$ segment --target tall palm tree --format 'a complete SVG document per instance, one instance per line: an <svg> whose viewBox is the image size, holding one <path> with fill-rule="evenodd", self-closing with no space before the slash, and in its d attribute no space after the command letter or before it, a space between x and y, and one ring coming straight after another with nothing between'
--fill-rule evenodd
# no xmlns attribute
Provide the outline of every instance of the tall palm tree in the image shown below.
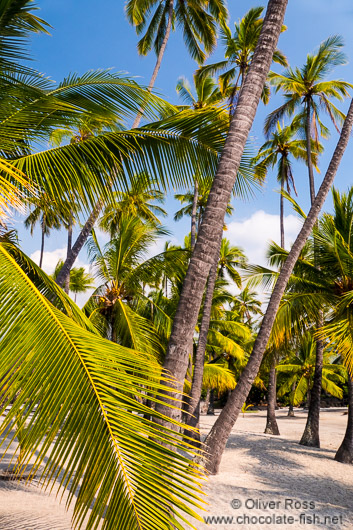
<svg viewBox="0 0 353 530"><path fill-rule="evenodd" d="M175 27L175 23L183 29L184 40L190 54L199 64L205 60L205 54L211 53L216 45L217 35L217 26L219 21L227 19L228 13L224 0L208 0L204 1L180 0L163 0L157 3L156 10L152 13L156 2L152 0L128 0L126 4L126 12L129 22L135 26L137 34L140 35L146 30L143 36L138 43L138 52L142 55L147 55L153 47L157 56L157 60L148 87L148 91L152 90L156 80L171 32ZM132 128L138 127L143 113L139 111ZM203 45L205 51L201 50Z"/></svg>
<svg viewBox="0 0 353 530"><path fill-rule="evenodd" d="M165 360L164 367L176 380L173 394L166 392L164 400L156 406L156 410L171 418L180 418L180 413L170 407L170 400L181 397L182 386L188 366L189 354L189 346L192 341L205 287L211 268L217 261L223 232L224 218L234 185L236 181L241 159L268 73L281 31L288 0L270 0L255 53L244 82L230 127L210 193L193 254L191 258L174 320Z"/></svg>
<svg viewBox="0 0 353 530"><path fill-rule="evenodd" d="M253 323L252 319L258 315L263 315L261 307L262 306L261 302L258 298L258 293L254 290L248 285L246 285L239 294L235 296L233 301L232 310L239 314L241 321L245 323L251 327Z"/></svg>
<svg viewBox="0 0 353 530"><path fill-rule="evenodd" d="M75 294L74 299L76 304L77 294L86 292L94 287L94 278L88 273L86 271L84 267L75 267L70 270L70 274L69 291ZM59 260L55 268L53 275L54 281L57 277L64 263L63 260Z"/></svg>
<svg viewBox="0 0 353 530"><path fill-rule="evenodd" d="M225 48L225 59L219 62L200 67L196 74L197 78L219 74L219 84L221 93L226 97L230 97L230 106L231 112L234 110L235 102L238 92L243 83L248 69L254 54L259 37L262 29L263 21L262 15L264 10L263 6L250 9L239 22L235 22L235 30L233 36L226 22L222 20L220 31L221 40ZM287 66L287 59L281 51L276 49L273 55L273 61L283 66ZM265 103L268 103L269 93L267 85L263 89L262 97Z"/></svg>
<svg viewBox="0 0 353 530"><path fill-rule="evenodd" d="M276 91L282 90L285 98L285 103L269 115L265 123L265 132L270 131L276 121L285 115L292 115L297 112L296 120L300 123L305 131L311 205L315 197L315 187L312 158L312 138L318 143L320 130L321 136L327 137L329 132L320 119L320 112L321 108L327 113L337 130L344 120L344 114L331 102L332 98L340 101L349 96L348 90L351 84L340 80L325 80L326 76L335 66L344 64L347 60L345 55L342 51L343 41L341 37L336 35L329 38L322 42L317 53L313 55L308 55L306 62L302 68L288 68L282 75L271 72L269 76L271 83L276 87ZM323 355L323 347L319 339L317 345L317 366L313 394L306 427L301 441L302 445L319 446L319 437L318 430L320 406L321 378ZM318 316L318 326L322 325L322 315Z"/></svg>
<svg viewBox="0 0 353 530"><path fill-rule="evenodd" d="M31 235L33 235L34 228L39 222L41 229L41 241L39 267L42 267L44 248L45 236L49 236L52 229L58 230L63 226L68 229L70 211L67 204L65 211L63 206L59 206L55 201L51 200L45 192L42 192L39 197L34 197L30 199L30 204L34 206L33 210L28 215L24 222L24 226L30 230Z"/></svg>
<svg viewBox="0 0 353 530"><path fill-rule="evenodd" d="M321 121L321 110L327 114L338 131L344 120L344 115L334 104L331 100L342 101L349 96L348 89L352 87L350 83L340 80L326 80L327 76L334 67L345 64L348 60L342 51L343 41L341 37L336 35L329 38L322 42L316 54L307 56L307 60L302 68L289 68L282 74L270 72L269 77L270 83L275 87L276 92L282 91L286 102L268 116L265 123L265 133L268 134L285 115L292 116L296 113L296 118L301 124L305 132L311 203L313 203L315 196L315 188L313 168L312 149L312 139L318 144L320 134L325 139L329 133L327 127Z"/></svg>
<svg viewBox="0 0 353 530"><path fill-rule="evenodd" d="M277 180L280 184L281 188L280 203L280 243L283 249L285 244L284 221L284 198L283 193L285 186L289 195L292 189L296 192L295 182L292 170L292 159L306 162L307 158L306 141L295 137L297 133L297 127L292 125L283 128L278 121L276 130L271 134L271 138L260 147L258 155L254 159L257 171L262 175L277 164ZM318 156L318 152L322 152L321 144L317 144L312 139L311 160L313 165L317 169Z"/></svg>

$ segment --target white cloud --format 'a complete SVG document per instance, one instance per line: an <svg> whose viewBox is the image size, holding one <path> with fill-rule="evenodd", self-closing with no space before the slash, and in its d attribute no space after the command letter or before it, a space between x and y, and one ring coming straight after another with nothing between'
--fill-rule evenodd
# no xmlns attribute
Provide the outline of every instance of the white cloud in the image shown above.
<svg viewBox="0 0 353 530"><path fill-rule="evenodd" d="M231 222L227 225L228 229L223 236L230 240L233 245L242 247L250 263L263 265L267 266L266 257L266 253L269 241L272 240L279 243L280 239L280 220L279 215L269 214L262 210L258 210L248 218ZM294 215L289 215L284 218L286 248L289 248L294 241L301 227L301 220Z"/></svg>

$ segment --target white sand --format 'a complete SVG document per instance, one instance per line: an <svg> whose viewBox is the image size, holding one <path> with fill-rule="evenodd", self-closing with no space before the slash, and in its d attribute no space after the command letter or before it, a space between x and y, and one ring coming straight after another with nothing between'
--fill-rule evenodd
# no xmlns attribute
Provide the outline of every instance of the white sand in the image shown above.
<svg viewBox="0 0 353 530"><path fill-rule="evenodd" d="M209 506L208 515L233 517L233 522L228 518L228 524L218 524L215 520L208 525L200 523L196 526L201 530L206 529L222 530L234 528L247 530L262 529L353 529L353 467L333 461L334 455L342 440L346 429L347 415L343 415L343 410L327 410L321 412L320 432L321 449L306 448L298 444L306 422L306 412L298 411L295 418L287 418L287 412L281 411L277 413L280 436L263 435L266 412L250 413L241 416L234 427L221 463L219 475L210 477L207 489ZM206 434L215 420L211 416L204 416L202 423L202 432ZM240 501L241 506L235 510L231 505L233 499ZM261 503L261 509L256 509L256 501ZM271 519L256 519L261 516ZM272 500L272 505L265 505ZM286 523L283 516L288 518Z"/></svg>
<svg viewBox="0 0 353 530"><path fill-rule="evenodd" d="M209 508L207 516L216 516L234 517L233 522L204 524L196 523L198 529L222 530L239 529L292 529L296 530L307 529L353 529L353 467L333 461L333 457L344 435L347 418L343 410L330 410L321 413L321 449L304 448L297 443L305 426L306 413L298 411L295 418L286 418L286 412L278 412L278 420L281 436L262 435L265 425L265 412L242 414L234 428L221 464L220 475L210 478L206 488L208 496ZM29 486L0 481L0 530L70 530L70 513L66 512L64 503L60 504L55 495L49 496L37 487L35 483ZM206 434L215 418L205 415L202 419L202 432ZM254 520L248 523L244 517L273 517L268 525ZM282 516L292 516L293 522L277 524ZM234 498L241 502L241 508L233 509L230 503ZM253 500L263 502L260 509L253 508ZM318 518L314 524L310 524L309 516ZM314 503L305 510L304 501ZM270 501L274 504L265 508L263 504ZM305 514L307 518L303 519L299 514ZM299 504L294 507L295 500Z"/></svg>

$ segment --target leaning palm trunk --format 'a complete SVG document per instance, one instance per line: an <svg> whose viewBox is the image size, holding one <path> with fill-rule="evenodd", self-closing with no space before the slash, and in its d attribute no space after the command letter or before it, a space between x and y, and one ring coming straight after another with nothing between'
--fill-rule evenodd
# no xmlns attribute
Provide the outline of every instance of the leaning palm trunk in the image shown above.
<svg viewBox="0 0 353 530"><path fill-rule="evenodd" d="M42 267L43 260L44 254L45 233L45 218L44 215L42 220L41 235L41 242L40 257L39 266Z"/></svg>
<svg viewBox="0 0 353 530"><path fill-rule="evenodd" d="M292 385L291 391L289 408L288 413L288 417L293 417L295 416L294 411L294 398L296 386L296 385L295 381Z"/></svg>
<svg viewBox="0 0 353 530"><path fill-rule="evenodd" d="M168 15L168 19L164 38L161 45L157 58L157 59L147 90L151 92L156 80L159 71L170 34L172 27L173 16L174 6L174 0L169 1ZM143 110L142 106L134 121L132 128L136 128L139 126L142 116Z"/></svg>
<svg viewBox="0 0 353 530"><path fill-rule="evenodd" d="M267 434L278 435L280 434L278 426L276 419L275 408L276 410L276 360L274 356L271 362L270 374L269 375L268 396L267 399L268 403L267 408L267 420L265 430L264 432Z"/></svg>
<svg viewBox="0 0 353 530"><path fill-rule="evenodd" d="M348 404L348 419L346 432L343 440L341 445L338 450L335 456L335 460L344 463L353 464L353 382L352 378L348 373L348 397L349 395Z"/></svg>
<svg viewBox="0 0 353 530"><path fill-rule="evenodd" d="M321 339L316 339L316 354L314 378L306 425L300 443L301 445L313 447L320 447L319 429L322 379L323 357L323 344ZM308 168L309 172L310 196L312 205L315 198L315 187L313 169L311 147L311 134L310 130L311 116L310 98L307 103L306 135ZM323 324L323 316L321 311L317 323L319 329ZM316 245L314 240L314 262L316 266Z"/></svg>
<svg viewBox="0 0 353 530"><path fill-rule="evenodd" d="M255 52L240 94L221 157L216 175L213 182L193 253L184 282L168 346L164 367L176 380L174 393L165 392L165 402L158 403L156 408L158 413L163 413L170 417L180 418L180 413L177 408L171 408L168 404L175 403L175 399L180 399L188 362L188 347L192 339L200 308L204 290L210 269L218 254L219 242L222 233L226 210L236 178L245 144L252 125L282 27L285 12L288 0L270 0L262 29Z"/></svg>
<svg viewBox="0 0 353 530"><path fill-rule="evenodd" d="M100 199L96 204L85 224L76 240L61 269L56 279L56 283L62 287L66 284L67 279L70 275L70 271L78 255L92 230L94 225L98 218L103 205L103 203Z"/></svg>
<svg viewBox="0 0 353 530"><path fill-rule="evenodd" d="M195 428L199 428L200 406L203 378L205 357L206 347L211 315L213 295L217 276L218 260L217 260L210 270L206 291L203 311L198 342L196 353L191 391L189 399L189 404L188 411L190 415L187 419L186 424ZM199 442L200 438L199 432L192 431L187 434Z"/></svg>
<svg viewBox="0 0 353 530"><path fill-rule="evenodd" d="M219 466L224 449L232 428L247 397L260 366L262 359L272 328L280 302L296 262L299 257L303 247L313 228L332 185L344 152L349 141L353 123L353 101L352 101L337 145L325 176L312 206L280 272L275 286L273 290L267 310L265 314L250 357L248 362L240 377L236 386L217 420L211 430L206 440L206 445L205 449L208 456L206 467L209 473L214 474L218 472Z"/></svg>

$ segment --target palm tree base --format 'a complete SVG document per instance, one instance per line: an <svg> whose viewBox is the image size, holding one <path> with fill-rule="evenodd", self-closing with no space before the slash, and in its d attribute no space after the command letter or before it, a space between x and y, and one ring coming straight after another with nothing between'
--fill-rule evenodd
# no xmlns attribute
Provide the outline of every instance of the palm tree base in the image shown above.
<svg viewBox="0 0 353 530"><path fill-rule="evenodd" d="M310 421L308 421L301 439L299 443L301 445L309 447L313 447L320 448L320 442L318 428L313 427L313 426Z"/></svg>
<svg viewBox="0 0 353 530"><path fill-rule="evenodd" d="M350 443L344 440L342 443L335 456L335 460L339 462L353 465L353 440L350 441Z"/></svg>
<svg viewBox="0 0 353 530"><path fill-rule="evenodd" d="M266 426L264 433L266 434L279 435L280 435L279 429L277 423L275 419L274 420L268 420Z"/></svg>

